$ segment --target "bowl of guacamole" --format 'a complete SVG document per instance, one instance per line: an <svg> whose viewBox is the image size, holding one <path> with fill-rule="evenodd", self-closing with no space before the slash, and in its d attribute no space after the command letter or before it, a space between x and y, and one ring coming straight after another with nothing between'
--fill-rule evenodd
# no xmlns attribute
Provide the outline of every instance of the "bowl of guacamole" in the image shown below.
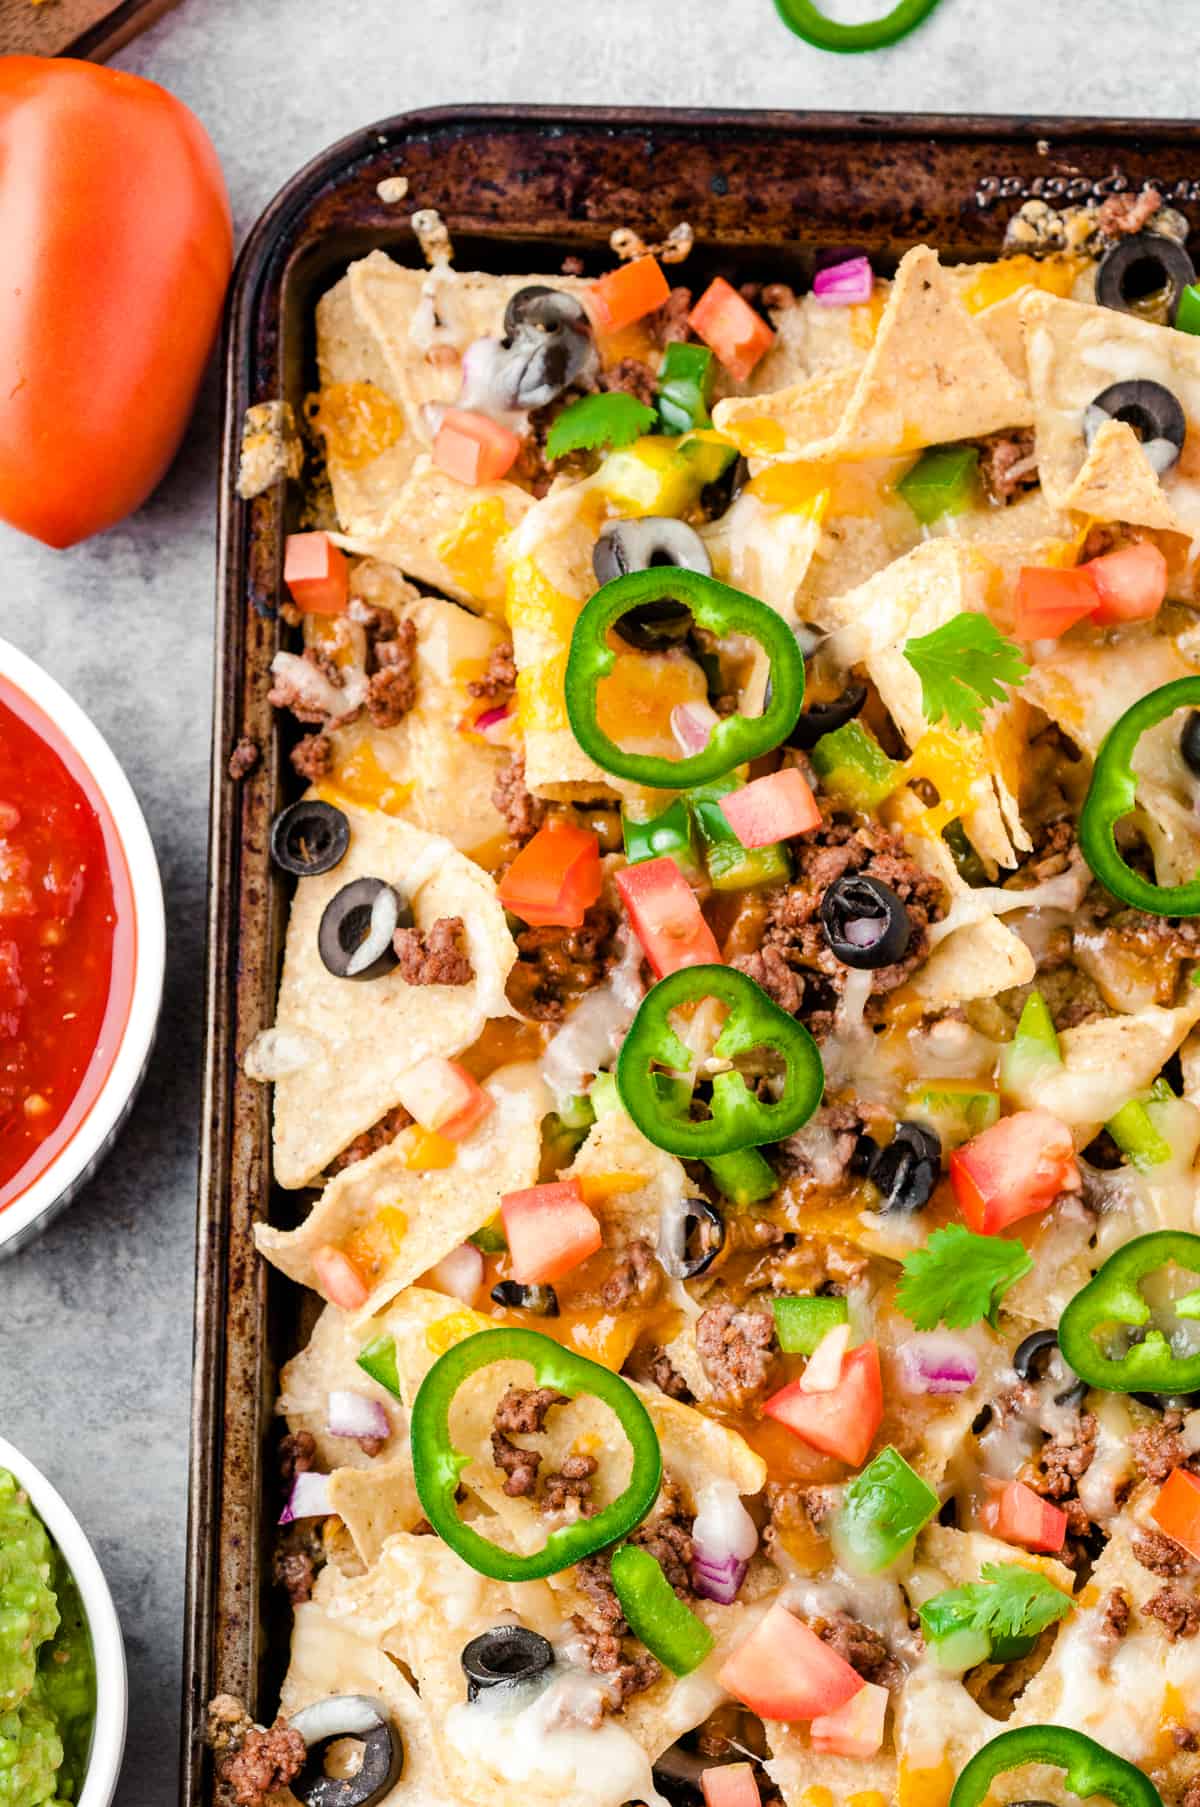
<svg viewBox="0 0 1200 1807"><path fill-rule="evenodd" d="M126 1714L126 1673L121 1631L109 1589L90 1544L68 1507L42 1474L17 1450L0 1437L0 1807L110 1807L124 1746Z"/></svg>

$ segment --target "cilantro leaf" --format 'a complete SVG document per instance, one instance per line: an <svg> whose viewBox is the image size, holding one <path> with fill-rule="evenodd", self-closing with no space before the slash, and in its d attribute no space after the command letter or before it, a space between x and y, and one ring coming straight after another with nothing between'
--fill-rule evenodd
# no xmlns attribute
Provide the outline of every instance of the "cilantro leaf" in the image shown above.
<svg viewBox="0 0 1200 1807"><path fill-rule="evenodd" d="M655 410L625 392L589 394L569 404L556 418L547 435L546 451L548 458L557 459L572 451L625 446L649 430L655 419Z"/></svg>
<svg viewBox="0 0 1200 1807"><path fill-rule="evenodd" d="M963 611L926 635L906 641L903 654L921 679L923 712L932 724L945 717L951 728L980 729L985 708L1003 698L1006 686L1018 685L1030 671L1018 646L1001 634L986 615Z"/></svg>
<svg viewBox="0 0 1200 1807"><path fill-rule="evenodd" d="M938 1642L955 1633L968 1629L985 1635L994 1654L1003 1658L1006 1646L1028 1646L1045 1628L1067 1616L1074 1604L1070 1596L1042 1574L1015 1563L993 1563L983 1564L980 1582L970 1583L934 1595L919 1610L926 1636Z"/></svg>
<svg viewBox="0 0 1200 1807"><path fill-rule="evenodd" d="M941 1322L952 1328L963 1328L986 1317L995 1329L1000 1298L1035 1265L1020 1241L977 1234L953 1223L932 1232L926 1245L905 1257L897 1293L898 1308L921 1330L931 1330Z"/></svg>

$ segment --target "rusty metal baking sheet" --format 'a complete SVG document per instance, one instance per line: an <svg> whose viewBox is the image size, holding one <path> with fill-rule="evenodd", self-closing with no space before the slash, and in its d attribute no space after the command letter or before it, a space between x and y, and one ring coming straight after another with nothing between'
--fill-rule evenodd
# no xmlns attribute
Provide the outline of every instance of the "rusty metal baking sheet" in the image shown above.
<svg viewBox="0 0 1200 1807"><path fill-rule="evenodd" d="M297 174L264 214L242 254L231 298L226 337L206 1011L207 1057L200 1194L183 1740L184 1804L195 1807L213 1798L211 1767L201 1746L205 1701L223 1690L271 1713L287 1656L288 1608L269 1578L275 1495L265 1477L277 1369L307 1332L304 1295L256 1259L252 1223L272 1210L268 1096L239 1074L238 1056L272 1017L286 896L267 859L267 828L291 775L267 698L269 664L284 632L275 615L284 535L298 514L299 498L281 484L247 504L235 493L241 424L250 403L284 399L298 409L313 380L313 303L353 259L379 246L413 265L421 261L408 221L412 208L435 206L450 225L460 268L555 272L568 251L598 270L612 229L631 225L651 239L686 219L697 236L686 277L808 281L817 250L853 246L869 252L880 269L923 238L951 257L996 255L1008 217L1023 200L1084 201L1154 183L1169 203L1200 201L1200 133L1190 124L794 114L494 108L442 109L379 122L335 146ZM238 785L225 772L230 751L246 735L263 749L261 764ZM402 203L381 200L377 184L402 173L410 185ZM277 1216L296 1206L274 1194Z"/></svg>

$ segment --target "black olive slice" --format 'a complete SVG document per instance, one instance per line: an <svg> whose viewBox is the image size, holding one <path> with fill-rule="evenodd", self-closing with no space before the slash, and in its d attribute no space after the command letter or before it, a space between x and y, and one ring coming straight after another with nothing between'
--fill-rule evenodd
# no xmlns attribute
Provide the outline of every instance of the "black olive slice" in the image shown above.
<svg viewBox="0 0 1200 1807"><path fill-rule="evenodd" d="M542 284L531 284L518 289L508 300L503 320L503 336L507 342L524 328L534 328L548 333L568 327L584 333L590 332L588 317L582 303L571 293Z"/></svg>
<svg viewBox="0 0 1200 1807"><path fill-rule="evenodd" d="M1127 236L1103 255L1098 266L1096 280L1096 300L1102 306L1125 313L1139 313L1138 303L1165 291L1167 321L1173 324L1182 290L1197 279L1195 269L1187 250L1175 240L1158 233L1142 232Z"/></svg>
<svg viewBox="0 0 1200 1807"><path fill-rule="evenodd" d="M461 1662L467 1681L468 1700L474 1700L481 1691L499 1687L509 1687L533 1679L550 1668L555 1660L552 1646L543 1636L521 1625L499 1625L482 1633L468 1643L462 1651Z"/></svg>
<svg viewBox="0 0 1200 1807"><path fill-rule="evenodd" d="M836 880L825 890L819 913L827 942L837 961L856 970L874 970L893 964L905 955L911 936L911 924L907 908L894 890L883 882L862 874L850 874Z"/></svg>
<svg viewBox="0 0 1200 1807"><path fill-rule="evenodd" d="M852 683L844 690L841 696L829 702L816 703L801 713L787 743L801 749L810 749L825 735L843 726L858 715L866 701L868 687L859 683Z"/></svg>
<svg viewBox="0 0 1200 1807"><path fill-rule="evenodd" d="M333 805L314 799L302 799L279 812L272 822L270 834L270 855L282 870L297 876L315 876L335 868L344 857L350 843L350 828L347 816Z"/></svg>
<svg viewBox="0 0 1200 1807"><path fill-rule="evenodd" d="M648 516L636 519L621 519L605 525L593 548L593 567L598 582L602 585L633 572L654 568L679 567L711 575L711 561L701 537L687 524L670 517ZM667 597L631 610L615 626L615 631L629 644L643 651L659 651L681 643L692 629L691 613L683 603Z"/></svg>
<svg viewBox="0 0 1200 1807"><path fill-rule="evenodd" d="M1181 1395L1164 1395L1138 1391L1129 1396L1151 1409L1162 1413L1168 1410L1191 1411L1200 1406L1200 1394L1196 1393Z"/></svg>
<svg viewBox="0 0 1200 1807"><path fill-rule="evenodd" d="M560 1314L556 1291L551 1285L525 1285L509 1280L496 1282L489 1294L495 1303L505 1308L523 1310L537 1316L556 1317Z"/></svg>
<svg viewBox="0 0 1200 1807"><path fill-rule="evenodd" d="M1052 1329L1038 1329L1025 1337L1014 1352L1012 1360L1014 1370L1022 1381L1029 1382L1044 1378L1049 1353L1057 1349L1058 1341L1056 1332Z"/></svg>
<svg viewBox="0 0 1200 1807"><path fill-rule="evenodd" d="M342 887L325 908L318 931L318 951L327 970L336 977L369 981L385 974L398 963L392 940L397 928L412 925L413 916L407 901L387 881L365 876Z"/></svg>
<svg viewBox="0 0 1200 1807"><path fill-rule="evenodd" d="M394 1788L403 1770L404 1750L400 1734L378 1704L367 1696L343 1695L320 1700L294 1714L288 1723L304 1740L307 1750L306 1764L290 1785L292 1793L307 1807L369 1807ZM332 1743L346 1737L362 1742L362 1763L352 1776L331 1776L324 1769L327 1750Z"/></svg>
<svg viewBox="0 0 1200 1807"><path fill-rule="evenodd" d="M505 311L502 346L503 387L508 405L519 408L541 408L553 401L597 363L597 355L586 313L575 297L544 285L529 285L513 294Z"/></svg>
<svg viewBox="0 0 1200 1807"><path fill-rule="evenodd" d="M684 1199L682 1214L674 1217L670 1238L662 1237L658 1251L660 1262L669 1276L676 1279L693 1279L706 1272L723 1247L726 1233L724 1218L714 1205L701 1195Z"/></svg>
<svg viewBox="0 0 1200 1807"><path fill-rule="evenodd" d="M869 1169L869 1177L882 1193L884 1211L916 1212L924 1208L932 1195L940 1173L942 1145L936 1133L925 1126L910 1120L897 1123L892 1142L878 1152Z"/></svg>
<svg viewBox="0 0 1200 1807"><path fill-rule="evenodd" d="M1192 710L1184 723L1180 741L1181 757L1188 768L1195 776L1200 776L1200 710Z"/></svg>
<svg viewBox="0 0 1200 1807"><path fill-rule="evenodd" d="M1146 379L1135 379L1111 385L1096 396L1085 411L1083 425L1085 441L1089 447L1102 426L1110 419L1120 420L1131 426L1141 441L1144 455L1160 478L1178 461L1186 437L1187 425L1183 408L1176 396L1162 384Z"/></svg>

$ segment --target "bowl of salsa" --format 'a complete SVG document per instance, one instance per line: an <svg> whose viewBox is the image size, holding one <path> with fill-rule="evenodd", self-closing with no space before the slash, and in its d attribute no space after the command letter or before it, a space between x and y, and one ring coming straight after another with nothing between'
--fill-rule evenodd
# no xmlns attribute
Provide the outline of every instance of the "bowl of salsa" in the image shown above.
<svg viewBox="0 0 1200 1807"><path fill-rule="evenodd" d="M120 1771L127 1725L127 1674L121 1627L109 1588L93 1549L69 1506L33 1463L11 1444L0 1437L0 1682L0 1797L11 1807L39 1807L43 1802L70 1803L72 1807L109 1807Z"/></svg>
<svg viewBox="0 0 1200 1807"><path fill-rule="evenodd" d="M59 685L17 649L0 640L0 1257L13 1251L38 1233L78 1190L107 1153L134 1100L148 1061L161 1002L165 938L161 887L153 845L135 795L110 748L90 720Z"/></svg>

